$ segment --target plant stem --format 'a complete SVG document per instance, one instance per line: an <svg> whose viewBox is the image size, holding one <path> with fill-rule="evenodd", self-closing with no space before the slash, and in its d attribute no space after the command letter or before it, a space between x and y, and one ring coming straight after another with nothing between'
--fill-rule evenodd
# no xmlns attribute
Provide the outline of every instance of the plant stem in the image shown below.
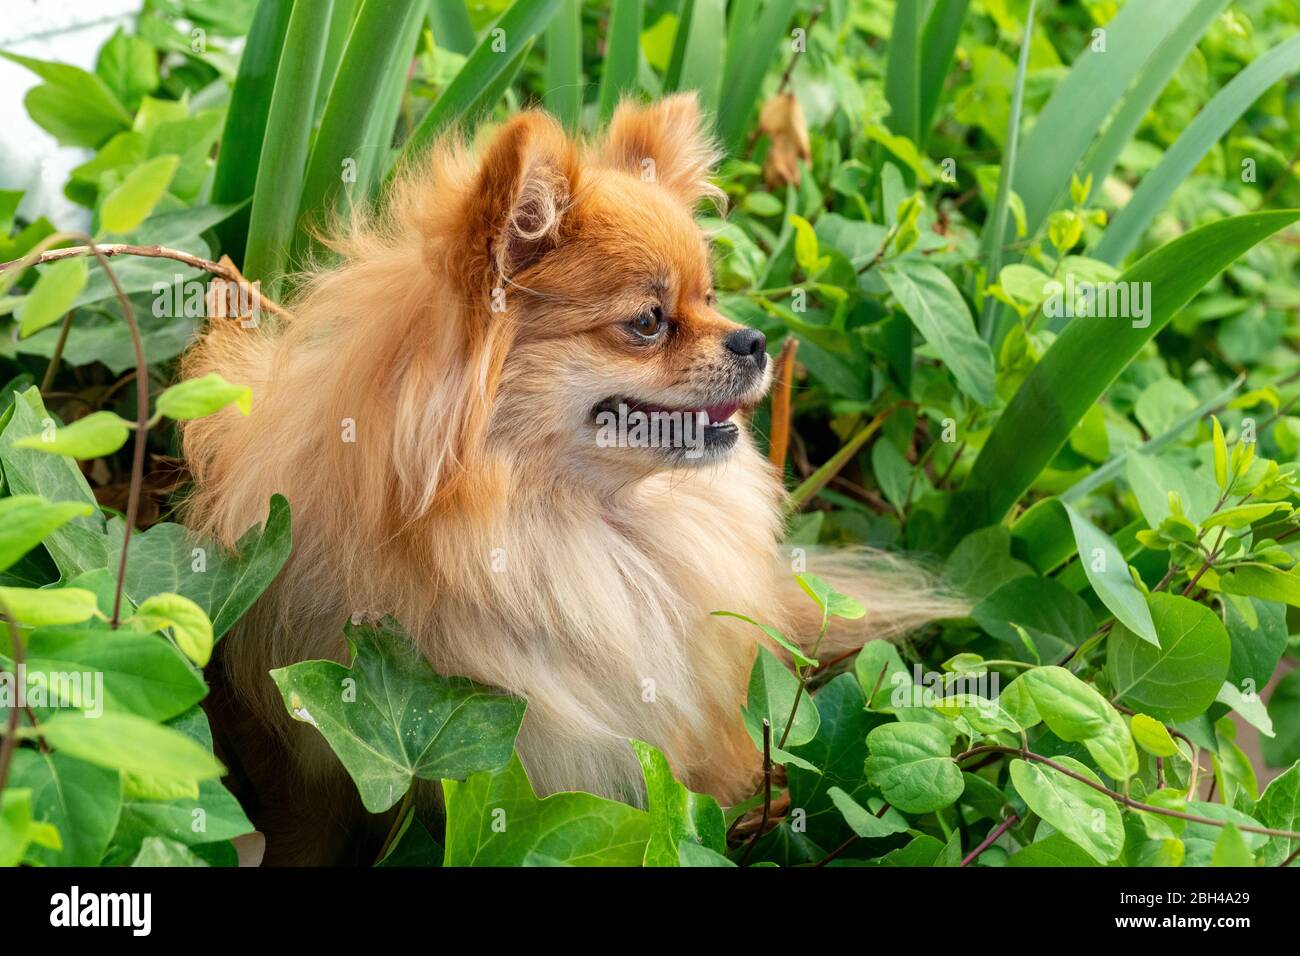
<svg viewBox="0 0 1300 956"><path fill-rule="evenodd" d="M770 814L772 789L772 777L773 767L771 755L771 722L764 717L763 724L764 768L764 798L763 809L760 823L744 852L740 861L741 866L747 866L757 843L763 835L766 829Z"/></svg>
<svg viewBox="0 0 1300 956"><path fill-rule="evenodd" d="M0 743L0 794L4 791L13 757L18 741L17 734L20 709L15 702L9 709L6 731ZM0 599L0 615L4 620L9 633L14 665L14 675L17 682L24 659L24 650L17 624L4 602Z"/></svg>
<svg viewBox="0 0 1300 956"><path fill-rule="evenodd" d="M70 310L65 316L61 324L59 334L40 387L40 393L44 396L48 393L53 384L54 378L61 361L62 356L70 330L75 312Z"/></svg>
<svg viewBox="0 0 1300 956"><path fill-rule="evenodd" d="M959 863L961 867L965 867L973 862L1011 827L1019 821L1018 815L1013 812L993 829L983 841Z"/></svg>
<svg viewBox="0 0 1300 956"><path fill-rule="evenodd" d="M973 755L987 753L997 753L1015 756L1043 764L1103 794L1133 810L1181 819L1190 822L1220 827L1231 821L1219 820L1162 807L1142 803L1126 795L1091 780L1087 777L1051 759L1024 749L994 745L981 745L952 758L958 762ZM1300 840L1300 833L1277 829L1233 823L1239 830L1283 838Z"/></svg>
<svg viewBox="0 0 1300 956"><path fill-rule="evenodd" d="M375 864L381 862L390 851L397 838L403 822L411 808L413 802L415 790L415 784L413 781L404 796L392 825L375 860Z"/></svg>

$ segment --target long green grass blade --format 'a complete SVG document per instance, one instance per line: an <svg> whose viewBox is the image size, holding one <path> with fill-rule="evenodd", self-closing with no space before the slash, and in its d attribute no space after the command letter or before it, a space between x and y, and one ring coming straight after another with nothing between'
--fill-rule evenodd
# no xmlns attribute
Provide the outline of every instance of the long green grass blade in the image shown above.
<svg viewBox="0 0 1300 956"><path fill-rule="evenodd" d="M1186 8L1187 0L1146 0L1125 5L1105 28L1098 41L1105 44L1104 52L1089 45L1051 96L1024 141L1014 172L1014 188L1024 201L1029 234L1034 235L1061 198L1067 194L1071 175L1079 170L1082 158L1116 104L1120 102L1157 47L1165 40Z"/></svg>
<svg viewBox="0 0 1300 956"><path fill-rule="evenodd" d="M416 155L430 144L442 130L459 119L516 61L521 50L544 30L560 7L561 0L516 0L486 33L455 78L421 120L404 146L399 164Z"/></svg>
<svg viewBox="0 0 1300 956"><path fill-rule="evenodd" d="M921 136L922 41L926 4L919 2L899 2L896 6L887 52L885 80L885 93L891 109L887 122L893 132L906 137L914 143L919 143Z"/></svg>
<svg viewBox="0 0 1300 956"><path fill-rule="evenodd" d="M642 24L641 3L637 0L613 0L611 10L599 97L599 121L602 126L610 119L621 98L635 90L640 56L640 36Z"/></svg>
<svg viewBox="0 0 1300 956"><path fill-rule="evenodd" d="M435 43L440 47L466 56L473 50L476 38L464 0L431 0L428 16L433 31Z"/></svg>
<svg viewBox="0 0 1300 956"><path fill-rule="evenodd" d="M332 0L299 0L293 6L276 74L253 198L244 274L250 279L274 287L286 266L297 220L311 132L315 99L328 36Z"/></svg>
<svg viewBox="0 0 1300 956"><path fill-rule="evenodd" d="M395 72L403 73L413 49L428 0L362 0L313 144L302 192L294 250L295 255L312 247L311 232L325 224L332 215L345 209L351 197L366 197L387 150L391 129L383 136L374 119L392 114L381 98L392 89L387 82Z"/></svg>
<svg viewBox="0 0 1300 956"><path fill-rule="evenodd" d="M1018 156L1025 81L1030 50L1036 0L1031 0L1018 59L1017 70L1010 105L1003 160L1000 169L998 191L990 217L982 237L982 253L991 282L997 276L1001 267L1003 244L1007 241L1009 210L1013 187L1013 178ZM981 331L986 341L992 341L995 333L998 302L990 295L985 301L981 318Z"/></svg>
<svg viewBox="0 0 1300 956"><path fill-rule="evenodd" d="M684 0L679 13L678 29L672 59L665 77L664 92L694 90L698 92L701 109L707 114L714 114L718 106L722 77L717 65L724 60L725 52L726 18L725 0Z"/></svg>
<svg viewBox="0 0 1300 956"><path fill-rule="evenodd" d="M1093 257L1117 265L1136 244L1177 187L1192 173L1198 163L1255 101L1273 85L1300 69L1300 35L1296 35L1259 57L1222 89L1186 128L1155 169L1148 173L1127 204L1107 229L1093 253Z"/></svg>
<svg viewBox="0 0 1300 956"><path fill-rule="evenodd" d="M921 57L918 128L922 147L928 138L933 120L959 39L962 25L969 5L969 0L936 0L926 22L920 45Z"/></svg>
<svg viewBox="0 0 1300 956"><path fill-rule="evenodd" d="M467 131L472 131L493 109L502 98L517 76L535 43L536 39L530 39L501 74L489 86L485 87L459 118L459 125Z"/></svg>
<svg viewBox="0 0 1300 956"><path fill-rule="evenodd" d="M1185 14L1168 38L1158 49L1144 68L1135 87L1127 96L1088 158L1085 172L1078 177L1083 181L1090 174L1093 178L1094 196L1113 170L1123 149L1136 133L1141 123L1175 72L1213 21L1227 4L1227 0L1198 0Z"/></svg>
<svg viewBox="0 0 1300 956"><path fill-rule="evenodd" d="M563 0L560 11L551 21L546 30L546 50L544 107L571 131L577 131L580 124L583 99L582 70L582 31L581 0Z"/></svg>
<svg viewBox="0 0 1300 956"><path fill-rule="evenodd" d="M330 19L330 28L324 56L314 115L318 124L322 116L335 81L361 0L334 0L334 6Z"/></svg>
<svg viewBox="0 0 1300 956"><path fill-rule="evenodd" d="M213 181L212 202L216 204L246 203L242 208L215 228L224 252L238 263L244 261L251 211L246 201L253 196L275 78L294 0L260 0L250 27L227 112Z"/></svg>
<svg viewBox="0 0 1300 956"><path fill-rule="evenodd" d="M729 152L733 152L744 143L749 121L755 110L761 93L764 75L776 56L792 16L797 8L797 0L766 0L753 27L744 32L744 42L728 44L718 114L718 133Z"/></svg>
<svg viewBox="0 0 1300 956"><path fill-rule="evenodd" d="M1300 209L1250 214L1217 221L1174 240L1136 263L1116 281L1145 287L1149 309L1143 328L1121 318L1076 319L1066 327L1017 391L984 445L962 490L971 510L961 518L973 528L999 522L1064 445L1072 429L1137 354L1207 282L1253 246L1300 218Z"/></svg>

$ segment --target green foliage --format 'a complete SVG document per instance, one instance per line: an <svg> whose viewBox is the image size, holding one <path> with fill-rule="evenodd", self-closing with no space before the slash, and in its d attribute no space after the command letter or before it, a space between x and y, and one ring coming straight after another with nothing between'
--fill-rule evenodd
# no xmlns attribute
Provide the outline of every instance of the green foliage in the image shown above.
<svg viewBox="0 0 1300 956"><path fill-rule="evenodd" d="M94 242L177 248L202 262L223 256L269 290L288 292L328 217L381 198L396 169L454 126L464 132L537 102L577 133L596 135L620 100L694 89L727 156L714 180L731 202L727 219L709 219L721 311L799 349L791 394L790 545L877 545L924 558L970 603L970 614L846 656L825 652L826 634L875 613L812 574L796 576L820 632L804 644L758 613L709 608L761 644L739 712L767 782L735 808L691 790L654 742L628 741L627 766L645 785L622 800L570 791L539 798L515 746L526 702L431 668L394 622L340 625L353 662L307 661L272 672L290 715L316 726L374 813L399 809L380 865L1234 865L1282 865L1300 848L1300 693L1290 621L1300 612L1300 444L1296 219L1295 9L1274 0L1068 4L779 0L501 1L259 0L210 21L201 45L154 7L105 43L93 71L3 53L40 79L24 100L30 117L61 144L93 151L69 176L65 196L85 209ZM34 265L40 253L86 241L19 214L21 193L0 192L0 262L0 317L0 670L47 675L24 709L0 695L0 730L17 748L0 790L0 865L229 865L252 824L224 785L200 704L209 690L200 668L277 575L292 551L289 504L280 496L229 551L165 519L169 490L133 462L177 455L175 422L250 413L251 389L213 376L177 382L174 364L208 314L195 261L113 256L110 273L82 254ZM807 124L777 130L762 106L788 92ZM424 815L423 789L441 789L446 820ZM773 161L808 136L790 172ZM132 487L149 507L119 515Z"/></svg>

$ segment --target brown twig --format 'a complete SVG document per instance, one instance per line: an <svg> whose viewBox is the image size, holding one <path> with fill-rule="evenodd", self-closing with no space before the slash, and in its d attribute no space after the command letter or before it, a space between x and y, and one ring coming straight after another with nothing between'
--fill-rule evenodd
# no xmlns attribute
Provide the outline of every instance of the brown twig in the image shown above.
<svg viewBox="0 0 1300 956"><path fill-rule="evenodd" d="M787 455L792 421L791 409L795 356L799 341L792 335L785 339L777 360L777 383L772 395L771 412L771 436L769 446L769 459L779 474L783 474Z"/></svg>
<svg viewBox="0 0 1300 956"><path fill-rule="evenodd" d="M123 255L174 260L219 277L237 285L243 292L251 294L257 306L282 317L290 317L290 313L281 306L262 295L260 289L248 282L236 268L182 251L157 245L145 246L118 243L94 245L87 236L88 244L43 252L30 261L26 258L0 263L0 273L12 267L24 267L91 255L95 255L101 260Z"/></svg>
<svg viewBox="0 0 1300 956"><path fill-rule="evenodd" d="M61 324L59 334L40 387L40 392L44 397L51 388L58 368L60 364L62 356L71 327L75 312L70 310L65 316Z"/></svg>

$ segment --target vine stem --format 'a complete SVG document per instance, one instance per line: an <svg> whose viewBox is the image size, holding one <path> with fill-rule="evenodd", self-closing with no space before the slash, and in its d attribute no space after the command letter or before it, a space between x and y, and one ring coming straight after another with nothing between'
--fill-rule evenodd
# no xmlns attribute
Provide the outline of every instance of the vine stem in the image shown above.
<svg viewBox="0 0 1300 956"><path fill-rule="evenodd" d="M1021 748L1006 747L998 745L981 745L958 755L954 760L960 761L974 755L988 753L1008 754L1043 764L1105 795L1131 809L1180 819L1190 822L1220 827L1231 821L1217 820L1207 817L1143 803L1094 781L1049 758ZM1300 840L1300 832L1233 823L1240 830L1280 838Z"/></svg>
<svg viewBox="0 0 1300 956"><path fill-rule="evenodd" d="M376 865L383 860L391 850L401 829L402 824L412 806L415 790L414 781L404 796L392 825L375 860Z"/></svg>
<svg viewBox="0 0 1300 956"><path fill-rule="evenodd" d="M0 263L0 272L16 267L25 267L93 255L103 264L104 259L125 255L173 260L212 274L235 284L244 292L254 294L257 305L281 317L291 317L288 311L263 295L233 266L210 260L179 250L157 245L145 246L117 243L97 245L88 236L80 235L87 241L84 245L45 251L34 258L24 258Z"/></svg>
<svg viewBox="0 0 1300 956"><path fill-rule="evenodd" d="M763 722L764 777L764 799L762 815L759 826L747 846L740 860L740 866L747 866L757 843L764 834L769 820L771 805L773 764L771 754L771 721L764 717Z"/></svg>
<svg viewBox="0 0 1300 956"><path fill-rule="evenodd" d="M13 757L18 741L17 734L20 709L15 701L14 705L10 705L5 734L0 743L0 794L4 791ZM24 649L17 625L6 604L0 599L0 616L4 619L10 638L14 668L15 682L19 679L21 667L24 661Z"/></svg>
<svg viewBox="0 0 1300 956"><path fill-rule="evenodd" d="M973 862L987 849L1009 829L1019 821L1019 815L1013 812L993 829L983 841L962 860L960 867L966 867Z"/></svg>

